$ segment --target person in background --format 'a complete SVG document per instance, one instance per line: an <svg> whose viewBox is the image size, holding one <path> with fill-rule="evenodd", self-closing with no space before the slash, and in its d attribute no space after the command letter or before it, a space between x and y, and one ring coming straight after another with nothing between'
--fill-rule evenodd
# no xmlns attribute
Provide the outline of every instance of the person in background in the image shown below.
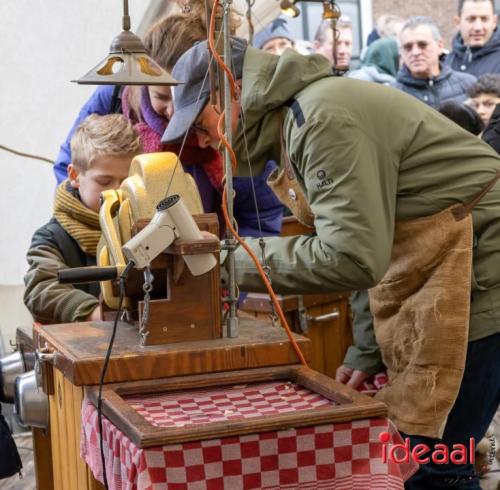
<svg viewBox="0 0 500 490"><path fill-rule="evenodd" d="M139 133L144 153L169 151L179 154L180 144L168 145L161 144L160 138L168 124L172 108L171 88L167 86L127 87L117 95L117 89L112 86L99 86L82 109L59 153L54 170L59 183L67 173L67 167L71 157L69 142L75 127L90 113L105 114L115 111L121 111L134 125L134 129ZM244 178L236 179L234 183L236 194L234 206L234 213L242 236L263 236L280 234L282 219L282 206L266 183L267 176L276 168L276 163L270 161L261 175L255 175L253 181ZM190 13L167 16L154 23L143 38L146 49L155 61L165 70L170 71L175 63L183 53L196 43L206 39L206 20L195 11ZM200 149L194 132L188 136L180 158L184 170L192 175L198 187L205 212L214 212L218 214L221 235L224 231L224 221L221 210L223 170L221 154L214 148ZM255 208L252 185L255 189L258 213Z"/></svg>
<svg viewBox="0 0 500 490"><path fill-rule="evenodd" d="M500 73L500 33L497 27L497 18L494 7L494 0L459 0L458 15L454 19L458 32L452 41L452 49L446 58L445 63L455 70L471 74L477 77L489 73Z"/></svg>
<svg viewBox="0 0 500 490"><path fill-rule="evenodd" d="M476 81L475 77L469 74L453 71L449 66L441 64L440 57L443 50L443 41L439 30L435 23L429 17L417 16L407 20L400 34L400 47L402 66L397 76L393 86L414 96L431 107L437 108L441 104L450 100L461 102L465 101L467 97L467 91Z"/></svg>
<svg viewBox="0 0 500 490"><path fill-rule="evenodd" d="M253 39L253 46L264 51L277 55L281 55L285 49L294 48L294 41L289 30L287 20L282 17L278 17L269 24L262 30L255 35Z"/></svg>
<svg viewBox="0 0 500 490"><path fill-rule="evenodd" d="M399 48L396 39L392 37L384 37L372 43L369 47L362 61L361 68L348 73L348 77L356 79L370 81L390 85L395 83L397 74L399 69Z"/></svg>
<svg viewBox="0 0 500 490"><path fill-rule="evenodd" d="M374 42L379 39L386 37L397 37L399 34L404 23L404 18L395 15L387 14L386 15L382 15L377 19L376 24L374 28L370 33L367 38L367 46L370 46Z"/></svg>
<svg viewBox="0 0 500 490"><path fill-rule="evenodd" d="M471 107L475 109L483 121L485 126L487 126L494 111L496 106L500 103L500 74L488 74L480 77L468 90L469 99L467 102Z"/></svg>
<svg viewBox="0 0 500 490"><path fill-rule="evenodd" d="M495 109L491 117L488 125L485 129L482 135L482 139L491 146L493 147L496 152L500 154L500 104L498 104Z"/></svg>
<svg viewBox="0 0 500 490"><path fill-rule="evenodd" d="M29 268L24 278L25 284L24 302L36 322L55 324L82 321L96 321L102 319L98 297L100 289L98 284L71 285L58 283L57 274L60 269L91 266L96 264L96 252L101 233L99 218L100 193L109 189L117 189L128 175L131 162L134 156L142 152L139 136L129 121L119 114L101 116L94 114L87 117L76 130L71 140L72 161L68 168L68 179L62 182L57 188L52 219L34 233L27 257Z"/></svg>
<svg viewBox="0 0 500 490"><path fill-rule="evenodd" d="M336 53L338 65L348 67L352 58L353 46L353 40L352 23L348 17L341 17L337 23L337 42ZM322 21L315 35L313 44L315 52L324 56L333 64L333 32L330 26L330 21Z"/></svg>
<svg viewBox="0 0 500 490"><path fill-rule="evenodd" d="M442 104L438 107L438 111L449 119L453 121L467 131L477 136L484 130L485 125L478 113L471 107L465 104L454 101L449 101Z"/></svg>

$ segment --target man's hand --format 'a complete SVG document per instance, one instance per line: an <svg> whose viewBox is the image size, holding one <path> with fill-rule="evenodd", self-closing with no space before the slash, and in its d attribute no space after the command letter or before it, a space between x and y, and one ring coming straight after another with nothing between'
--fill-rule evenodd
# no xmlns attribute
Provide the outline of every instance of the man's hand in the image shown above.
<svg viewBox="0 0 500 490"><path fill-rule="evenodd" d="M361 384L361 383L371 376L364 372L359 370L355 370L345 365L341 365L336 372L336 380L341 383L346 385L356 390Z"/></svg>
<svg viewBox="0 0 500 490"><path fill-rule="evenodd" d="M86 321L101 321L101 307L99 306L98 305L86 319Z"/></svg>

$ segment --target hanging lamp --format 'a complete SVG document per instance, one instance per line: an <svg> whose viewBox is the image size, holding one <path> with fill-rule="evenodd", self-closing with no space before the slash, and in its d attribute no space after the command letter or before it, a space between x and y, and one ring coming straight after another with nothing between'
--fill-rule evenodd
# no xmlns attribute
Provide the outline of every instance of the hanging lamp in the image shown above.
<svg viewBox="0 0 500 490"><path fill-rule="evenodd" d="M124 12L122 21L123 31L113 39L108 56L78 80L71 80L79 84L98 85L140 85L171 86L180 84L173 77L156 63L148 54L141 39L130 30L131 25L128 6L128 0L123 0L123 6Z"/></svg>
<svg viewBox="0 0 500 490"><path fill-rule="evenodd" d="M281 0L280 4L280 8L283 14L293 18L298 17L300 13L300 11L296 5L295 6L296 0Z"/></svg>

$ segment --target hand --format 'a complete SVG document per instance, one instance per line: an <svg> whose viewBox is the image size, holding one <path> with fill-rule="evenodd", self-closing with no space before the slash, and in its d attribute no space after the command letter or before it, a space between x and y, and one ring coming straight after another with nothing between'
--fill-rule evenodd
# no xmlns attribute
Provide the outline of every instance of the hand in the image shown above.
<svg viewBox="0 0 500 490"><path fill-rule="evenodd" d="M219 240L219 237L218 237L214 234L207 231L200 231L203 239L218 240Z"/></svg>
<svg viewBox="0 0 500 490"><path fill-rule="evenodd" d="M99 306L98 305L86 319L86 321L101 321L102 312L101 311L101 307Z"/></svg>
<svg viewBox="0 0 500 490"><path fill-rule="evenodd" d="M336 372L336 380L341 383L346 385L356 390L370 375L364 372L359 370L355 370L345 365L341 365Z"/></svg>

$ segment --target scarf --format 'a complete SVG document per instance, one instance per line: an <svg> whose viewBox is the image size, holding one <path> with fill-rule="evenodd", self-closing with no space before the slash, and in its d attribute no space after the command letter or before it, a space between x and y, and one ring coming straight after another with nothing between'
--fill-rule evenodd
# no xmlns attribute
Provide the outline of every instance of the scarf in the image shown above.
<svg viewBox="0 0 500 490"><path fill-rule="evenodd" d="M62 227L77 243L83 252L92 256L96 256L97 245L101 236L101 231L99 219L99 214L85 206L80 199L77 189L72 188L68 180L64 180L57 188L55 198L53 215Z"/></svg>
<svg viewBox="0 0 500 490"><path fill-rule="evenodd" d="M168 122L166 119L158 115L153 109L147 88L143 86L141 96L141 112L142 120L134 125L134 129L139 133L142 145L145 153L160 152L168 151L179 155L182 164L187 166L198 165L203 168L211 184L218 192L222 192L223 169L222 160L220 153L211 147L203 149L198 146L195 134L189 134L181 155L179 153L181 144L165 144L161 143L161 138L167 126ZM124 109L124 113L127 114L128 102L122 102ZM123 99L126 99L127 92L125 90Z"/></svg>

